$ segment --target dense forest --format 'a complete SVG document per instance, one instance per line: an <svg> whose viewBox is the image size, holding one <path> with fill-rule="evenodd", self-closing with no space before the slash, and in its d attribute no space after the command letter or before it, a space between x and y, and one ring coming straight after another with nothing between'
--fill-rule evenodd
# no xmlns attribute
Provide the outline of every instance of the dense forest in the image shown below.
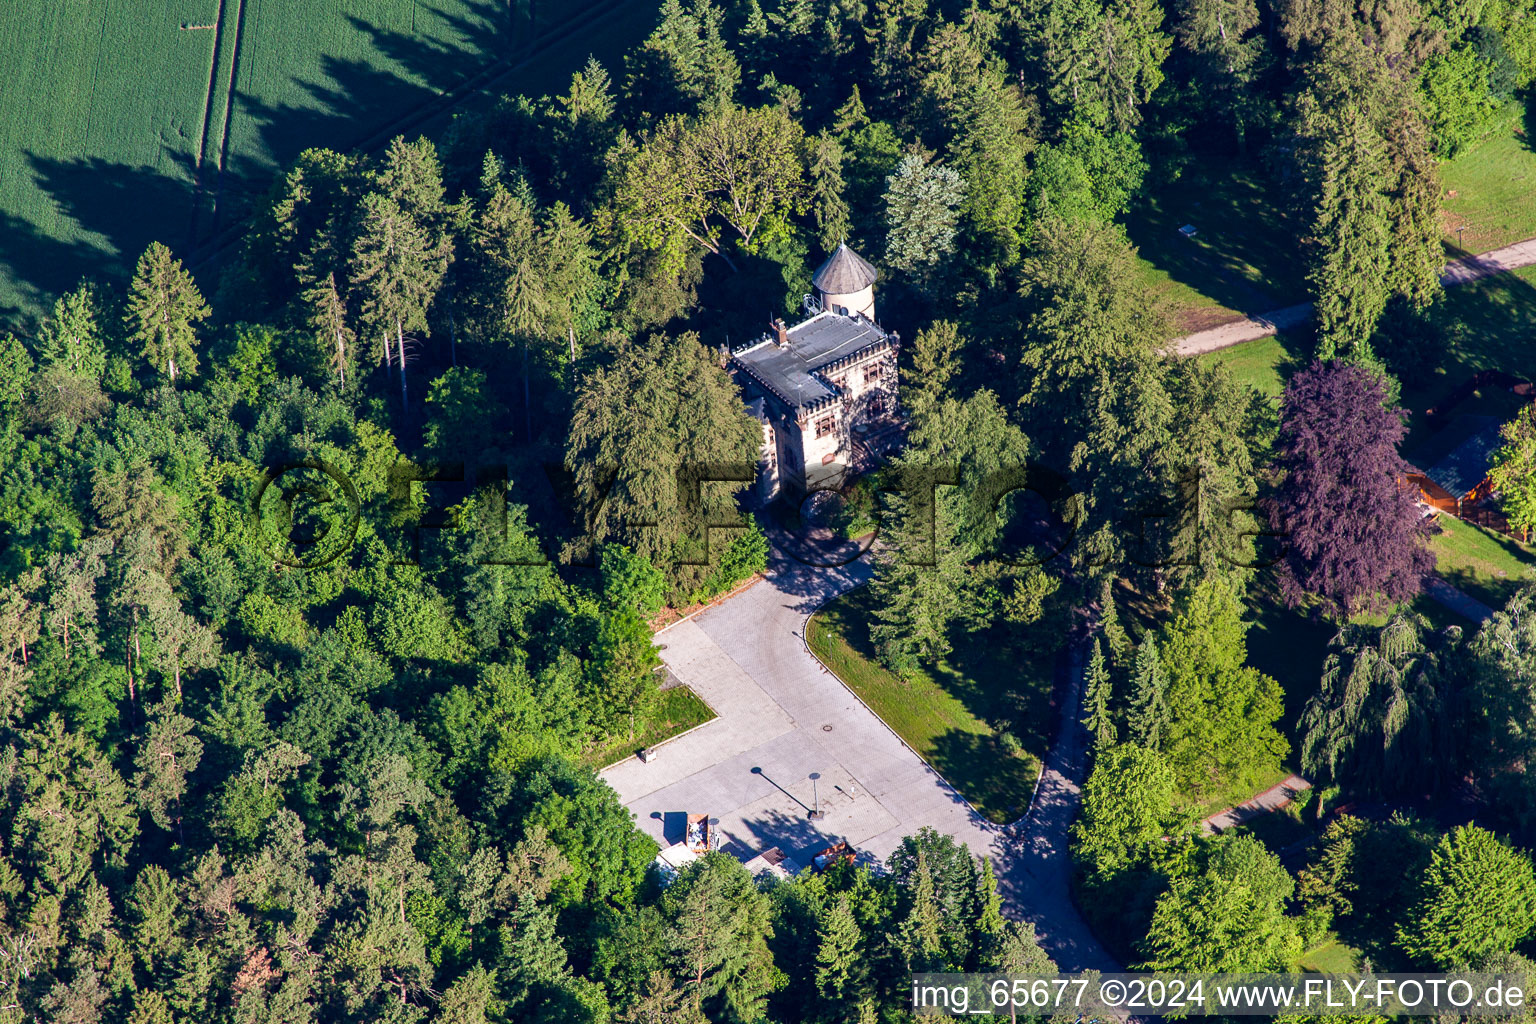
<svg viewBox="0 0 1536 1024"><path fill-rule="evenodd" d="M1128 962L1187 969L1291 967L1303 938L1336 930L1381 963L1443 966L1508 958L1536 922L1530 858L1480 827L1338 817L1298 879L1252 837L1202 837L1188 813L1202 795L1250 785L1291 754L1278 683L1246 662L1244 603L1256 566L1271 567L1287 600L1341 626L1314 697L1299 709L1300 763L1319 782L1375 799L1449 789L1471 775L1496 794L1494 827L1527 836L1536 803L1525 773L1536 706L1536 627L1525 596L1464 638L1396 612L1425 571L1421 522L1397 497L1399 378L1422 369L1421 330L1440 295L1437 163L1486 134L1536 75L1536 11L1520 0L1124 0L731 0L665 1L654 33L617 68L588 63L558 95L511 97L429 139L397 139L378 154L309 150L274 183L231 267L198 281L163 244L143 252L131 282L84 281L0 351L0 1021L898 1022L910 970L1048 968L1030 927L1004 921L991 866L932 831L909 838L893 858L768 885L714 853L664 888L649 867L657 850L594 772L589 754L642 728L658 703L653 616L727 591L767 564L766 525L737 510L746 482L679 495L680 464L756 463L759 434L718 354L798 309L816 263L845 239L880 266L882 321L900 327L908 446L890 472L954 471L960 484L926 505L912 489L892 491L874 585L879 656L897 673L943 656L956 634L986 627L1064 632L1094 618L1085 710L1097 753L1076 845L1084 906ZM1212 151L1257 161L1299 234L1272 241L1306 261L1318 310L1316 364L1294 375L1278 410L1219 366L1165 355L1175 327L1145 282L1119 219L1134 198ZM1022 500L973 501L1003 469L1044 466L1071 496L1046 510L1071 533L1055 559L1033 558L1041 509ZM1161 622L1121 624L1116 586L1167 609ZM936 527L935 565L901 557ZM1389 614L1384 626L1348 622L1366 608Z"/></svg>

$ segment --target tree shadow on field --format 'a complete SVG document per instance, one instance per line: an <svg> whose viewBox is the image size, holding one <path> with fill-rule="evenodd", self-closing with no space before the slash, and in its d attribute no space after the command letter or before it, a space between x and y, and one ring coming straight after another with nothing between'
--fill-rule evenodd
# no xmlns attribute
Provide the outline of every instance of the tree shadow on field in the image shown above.
<svg viewBox="0 0 1536 1024"><path fill-rule="evenodd" d="M38 184L87 236L98 235L104 242L50 239L44 228L12 213L0 213L0 264L13 282L19 305L0 305L0 320L17 324L85 276L125 278L148 241L161 240L194 265L212 251L239 241L241 221L270 187L274 175L306 148L372 149L397 134L415 134L426 118L453 106L442 94L529 52L538 36L588 13L600 0L580 0L559 4L529 0L455 0L450 4L418 4L415 32L390 30L338 12L369 40L369 53L355 59L323 57L291 79L300 102L265 102L247 91L250 65L243 54L228 128L231 140L221 176L203 168L206 193L218 196L218 233L189 239L194 196L192 154L167 151L175 166L136 166L100 158L60 159L28 153ZM201 285L212 291L211 273L199 273ZM202 233L214 222L200 217Z"/></svg>
<svg viewBox="0 0 1536 1024"><path fill-rule="evenodd" d="M0 213L0 262L9 278L40 308L84 278L124 278L149 242L160 240L185 257L192 196L190 178L145 165L135 166L98 158L59 159L26 153L38 186L49 194L59 211L76 222L84 232L102 237L106 245L82 241L66 241L46 235L38 226L13 215ZM14 307L0 309L0 319L17 322L28 312Z"/></svg>

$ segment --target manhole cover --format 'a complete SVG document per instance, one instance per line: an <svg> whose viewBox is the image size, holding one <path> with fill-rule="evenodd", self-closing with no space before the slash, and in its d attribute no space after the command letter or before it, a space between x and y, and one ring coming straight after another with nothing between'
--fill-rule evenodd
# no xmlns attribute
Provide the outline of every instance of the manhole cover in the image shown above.
<svg viewBox="0 0 1536 1024"><path fill-rule="evenodd" d="M827 732L833 731L833 727L829 724L824 724L822 727L822 731Z"/></svg>

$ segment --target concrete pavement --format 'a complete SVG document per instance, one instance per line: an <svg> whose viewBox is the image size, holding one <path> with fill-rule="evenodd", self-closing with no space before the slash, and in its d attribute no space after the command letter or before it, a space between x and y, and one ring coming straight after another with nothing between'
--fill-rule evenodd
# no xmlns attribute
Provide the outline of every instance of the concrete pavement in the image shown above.
<svg viewBox="0 0 1536 1024"><path fill-rule="evenodd" d="M1478 624L1491 617L1494 610L1482 602L1472 597L1441 578L1427 575L1424 579L1424 592L1433 600L1450 610Z"/></svg>
<svg viewBox="0 0 1536 1024"><path fill-rule="evenodd" d="M1277 810L1289 803L1300 793L1311 788L1311 782L1294 774L1249 800L1204 819L1202 825L1206 832L1220 832L1245 823L1270 812Z"/></svg>
<svg viewBox="0 0 1536 1024"><path fill-rule="evenodd" d="M869 578L870 568L862 561L836 570L800 566L777 552L766 581L656 636L669 670L715 708L717 719L660 748L650 764L631 758L602 773L637 817L638 825L665 844L677 841L687 812L707 812L717 819L724 839L740 853L778 846L802 865L821 847L845 838L870 859L884 861L905 836L927 824L953 835L979 855L989 855L998 833L809 653L801 637L808 613ZM806 815L819 802L825 817L812 823ZM810 773L822 776L813 787Z"/></svg>
<svg viewBox="0 0 1536 1024"><path fill-rule="evenodd" d="M765 582L656 635L669 670L713 706L719 718L661 747L650 764L628 759L602 772L644 829L665 845L680 841L687 813L706 812L718 820L725 849L743 859L774 845L804 866L819 848L846 838L866 862L883 862L905 836L929 825L993 860L1009 915L1034 920L1042 945L1063 969L1114 969L1116 965L1096 942L1071 902L1067 827L1075 814L1083 751L1075 692L1062 713L1069 748L1051 751L1027 840L1012 840L976 814L957 793L809 653L802 636L807 616L827 601L868 580L872 572L865 559L837 568L818 568L790 559L776 546ZM807 814L818 802L826 817L813 822Z"/></svg>
<svg viewBox="0 0 1536 1024"><path fill-rule="evenodd" d="M1311 318L1313 309L1312 303L1304 303L1261 314L1256 314L1173 340L1172 351L1179 355L1197 355L1275 334L1301 325ZM1536 239L1528 239L1486 253L1464 257L1448 262L1441 276L1441 283L1448 288L1496 274L1536 264Z"/></svg>

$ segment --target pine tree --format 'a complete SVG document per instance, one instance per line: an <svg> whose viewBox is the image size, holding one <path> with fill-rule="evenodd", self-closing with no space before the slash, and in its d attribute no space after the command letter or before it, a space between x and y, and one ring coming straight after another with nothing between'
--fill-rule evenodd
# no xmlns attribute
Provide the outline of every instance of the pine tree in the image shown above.
<svg viewBox="0 0 1536 1024"><path fill-rule="evenodd" d="M908 892L909 908L899 927L898 943L910 969L917 972L943 970L943 915L937 899L934 881L924 850L919 849L914 873Z"/></svg>
<svg viewBox="0 0 1536 1024"><path fill-rule="evenodd" d="M824 131L808 139L811 210L817 228L819 244L824 251L831 252L846 240L850 226L850 209L844 197L846 185L842 171L844 152L835 135Z"/></svg>
<svg viewBox="0 0 1536 1024"><path fill-rule="evenodd" d="M506 340L520 343L526 432L532 440L532 418L528 355L529 338L543 334L550 305L546 284L547 261L534 214L529 203L509 190L496 173L497 166L488 155L483 181L484 198L473 228L476 290L480 298L480 319L485 328L504 334Z"/></svg>
<svg viewBox="0 0 1536 1024"><path fill-rule="evenodd" d="M383 337L386 362L391 361L389 347L392 340L397 344L403 410L409 408L405 362L404 331L426 329L426 311L447 270L446 251L434 245L428 231L412 219L395 201L380 193L369 193L361 202L361 221L353 249L350 286L362 296L358 308L365 322Z"/></svg>
<svg viewBox="0 0 1536 1024"><path fill-rule="evenodd" d="M201 759L202 743L192 732L195 722L176 712L172 701L168 699L150 712L147 728L134 763L138 772L134 780L141 803L158 826L164 829L176 828L178 837L182 836L182 799L187 789L188 778L194 774Z"/></svg>
<svg viewBox="0 0 1536 1024"><path fill-rule="evenodd" d="M833 120L833 129L837 138L867 126L870 121L860 95L859 85L854 84L849 99L835 112Z"/></svg>
<svg viewBox="0 0 1536 1024"><path fill-rule="evenodd" d="M1086 712L1083 723L1092 736L1096 753L1102 751L1116 743L1116 731L1111 708L1112 696L1112 680L1106 664L1099 638L1095 636L1084 683L1084 701Z"/></svg>
<svg viewBox="0 0 1536 1024"><path fill-rule="evenodd" d="M889 265L923 283L931 284L955 246L960 205L966 193L966 183L957 171L940 163L929 163L915 153L903 158L888 180L884 199L886 230L885 260Z"/></svg>
<svg viewBox="0 0 1536 1024"><path fill-rule="evenodd" d="M997 888L996 878L991 860L983 858L981 870L977 875L974 909L973 937L971 959L971 966L978 969L991 951L1004 935L1006 923L1001 913L1001 896Z"/></svg>
<svg viewBox="0 0 1536 1024"><path fill-rule="evenodd" d="M1166 674L1153 636L1148 633L1137 650L1131 696L1127 717L1129 738L1136 743L1151 750L1160 750L1168 722L1168 711L1166 701Z"/></svg>
<svg viewBox="0 0 1536 1024"><path fill-rule="evenodd" d="M1321 178L1313 230L1320 254L1310 276L1315 293L1319 332L1318 357L1325 360L1341 357L1351 362L1368 363L1372 357L1369 341L1388 299L1387 282L1391 245L1386 188L1390 170L1381 140L1361 111L1345 111L1337 133L1322 141Z"/></svg>
<svg viewBox="0 0 1536 1024"><path fill-rule="evenodd" d="M337 285L335 273L327 273L323 281L305 291L303 296L308 310L308 323L314 329L327 356L328 362L341 386L345 386L347 370L353 357L349 346L354 334L348 325L346 305Z"/></svg>
<svg viewBox="0 0 1536 1024"><path fill-rule="evenodd" d="M391 335L397 346L403 410L409 410L404 331L427 329L426 313L443 282L453 255L440 169L432 143L424 139L411 144L398 137L392 143L368 193L361 200L357 227L352 241L349 289L360 296L358 309L365 323L383 336L387 363Z"/></svg>
<svg viewBox="0 0 1536 1024"><path fill-rule="evenodd" d="M900 367L903 404L909 409L915 420L920 422L938 406L942 399L951 393L950 382L960 369L960 353L968 341L959 333L959 327L953 320L938 320L919 332L913 342L911 366Z"/></svg>
<svg viewBox="0 0 1536 1024"><path fill-rule="evenodd" d="M164 244L153 241L139 259L131 287L127 318L129 340L141 344L144 356L158 369L163 369L174 383L178 373L195 374L199 365L195 351L198 341L193 324L209 317L210 312L190 275Z"/></svg>

